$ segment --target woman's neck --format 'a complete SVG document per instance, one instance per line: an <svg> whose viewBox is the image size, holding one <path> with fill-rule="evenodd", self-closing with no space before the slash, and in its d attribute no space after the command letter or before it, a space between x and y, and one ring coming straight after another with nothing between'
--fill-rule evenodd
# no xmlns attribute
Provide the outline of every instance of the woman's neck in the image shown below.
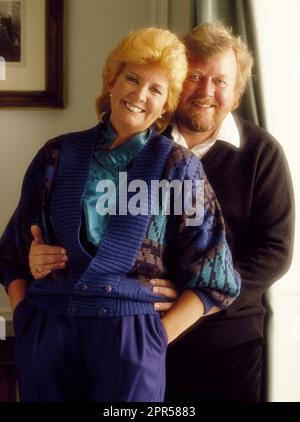
<svg viewBox="0 0 300 422"><path fill-rule="evenodd" d="M108 149L113 149L123 144L135 136L136 135L132 133L132 134L125 135L117 134L113 141L108 147Z"/></svg>
<svg viewBox="0 0 300 422"><path fill-rule="evenodd" d="M122 128L118 127L117 126L116 124L112 123L111 119L109 119L109 123L113 131L116 135L112 142L108 147L108 149L113 149L117 147L126 142L135 136L138 132L132 133L134 132L128 132Z"/></svg>

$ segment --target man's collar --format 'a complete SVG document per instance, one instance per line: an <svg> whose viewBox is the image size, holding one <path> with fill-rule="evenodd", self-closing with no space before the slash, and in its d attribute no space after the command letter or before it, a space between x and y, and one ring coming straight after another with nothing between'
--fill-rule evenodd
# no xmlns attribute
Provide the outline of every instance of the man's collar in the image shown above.
<svg viewBox="0 0 300 422"><path fill-rule="evenodd" d="M240 136L239 131L233 116L230 112L225 118L222 123L219 132L214 138L220 140L227 142L238 148L240 147Z"/></svg>
<svg viewBox="0 0 300 422"><path fill-rule="evenodd" d="M240 135L237 126L233 117L232 113L229 113L222 122L219 131L214 132L213 136L203 143L198 145L213 145L216 140L220 140L229 143L239 149L240 143ZM177 126L176 121L172 121L173 128L172 135L175 142L183 146L188 147L184 138Z"/></svg>

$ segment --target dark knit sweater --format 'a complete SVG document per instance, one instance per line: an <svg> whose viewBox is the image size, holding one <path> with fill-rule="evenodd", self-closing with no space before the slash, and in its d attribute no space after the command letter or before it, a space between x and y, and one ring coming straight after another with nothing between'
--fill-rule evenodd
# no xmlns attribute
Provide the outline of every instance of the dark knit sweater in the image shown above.
<svg viewBox="0 0 300 422"><path fill-rule="evenodd" d="M232 252L234 265L241 277L241 294L231 307L217 314L205 317L200 323L175 346L181 348L181 358L187 357L190 350L194 350L196 360L197 350L216 349L234 346L263 336L264 320L266 309L263 303L263 295L270 286L288 270L292 257L294 230L294 207L293 190L288 167L282 148L276 140L265 130L235 115L234 117L239 130L241 143L239 149L226 142L217 141L202 159L204 170L221 206L226 228L226 235Z"/></svg>
<svg viewBox="0 0 300 422"><path fill-rule="evenodd" d="M20 203L2 238L0 248L0 277L6 287L14 279L23 278L31 282L28 295L31 302L52 311L72 315L98 315L110 317L122 315L155 313L153 302L159 298L153 292L149 282L151 278L172 278L180 290L191 289L202 299L206 313L214 306L225 308L238 296L240 284L238 276L233 269L231 255L225 239L225 228L220 209L213 192L206 180L199 160L186 149L176 145L170 139L158 135L153 131L147 143L136 156L128 173L128 182L138 179L143 180L150 186L150 180L204 180L204 220L200 226L189 226L185 224L186 215L124 215L111 216L109 224L95 256L91 256L83 245L81 233L82 223L82 202L91 163L91 158L97 141L101 135L101 124L84 132L65 135L48 142L36 156L25 176ZM42 225L49 242L64 246L68 252L69 259L66 271L53 272L43 280L33 281L28 268L28 252L31 240L30 226L34 221ZM127 200L134 195L129 193Z"/></svg>

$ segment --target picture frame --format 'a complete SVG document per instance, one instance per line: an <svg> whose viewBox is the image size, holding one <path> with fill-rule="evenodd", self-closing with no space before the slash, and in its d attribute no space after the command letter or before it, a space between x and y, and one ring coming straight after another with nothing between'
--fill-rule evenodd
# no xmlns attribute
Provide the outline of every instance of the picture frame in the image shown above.
<svg viewBox="0 0 300 422"><path fill-rule="evenodd" d="M40 54L39 58L44 56L44 62L42 67L43 89L29 89L1 89L1 80L0 83L0 108L25 108L29 107L44 108L64 108L64 102L63 52L63 12L64 0L44 0L42 11L44 15L36 18L36 10L32 9L35 15L36 21L44 21L45 35L43 42L44 55ZM22 36L26 41L31 37L26 37L26 31L32 31L32 23L30 23L30 11L28 11L30 3L26 3L24 0L25 8L29 22L25 27ZM21 61L20 65L15 63L16 72L24 72L29 61L25 57L24 61L25 65ZM30 76L33 80L35 75ZM36 0L28 0L33 2ZM9 74L7 69L6 74Z"/></svg>

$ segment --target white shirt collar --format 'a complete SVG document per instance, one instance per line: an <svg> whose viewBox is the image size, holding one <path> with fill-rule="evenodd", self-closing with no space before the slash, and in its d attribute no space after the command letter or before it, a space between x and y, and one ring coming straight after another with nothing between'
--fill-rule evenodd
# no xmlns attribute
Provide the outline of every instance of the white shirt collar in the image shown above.
<svg viewBox="0 0 300 422"><path fill-rule="evenodd" d="M222 122L219 130L215 132L211 138L204 142L198 145L194 146L191 150L197 157L202 158L205 154L217 140L225 141L229 143L239 149L240 143L240 135L237 126L233 117L232 113L229 113ZM173 127L172 134L175 142L187 148L188 148L187 144L183 136L179 130L177 125L175 121L172 122Z"/></svg>

